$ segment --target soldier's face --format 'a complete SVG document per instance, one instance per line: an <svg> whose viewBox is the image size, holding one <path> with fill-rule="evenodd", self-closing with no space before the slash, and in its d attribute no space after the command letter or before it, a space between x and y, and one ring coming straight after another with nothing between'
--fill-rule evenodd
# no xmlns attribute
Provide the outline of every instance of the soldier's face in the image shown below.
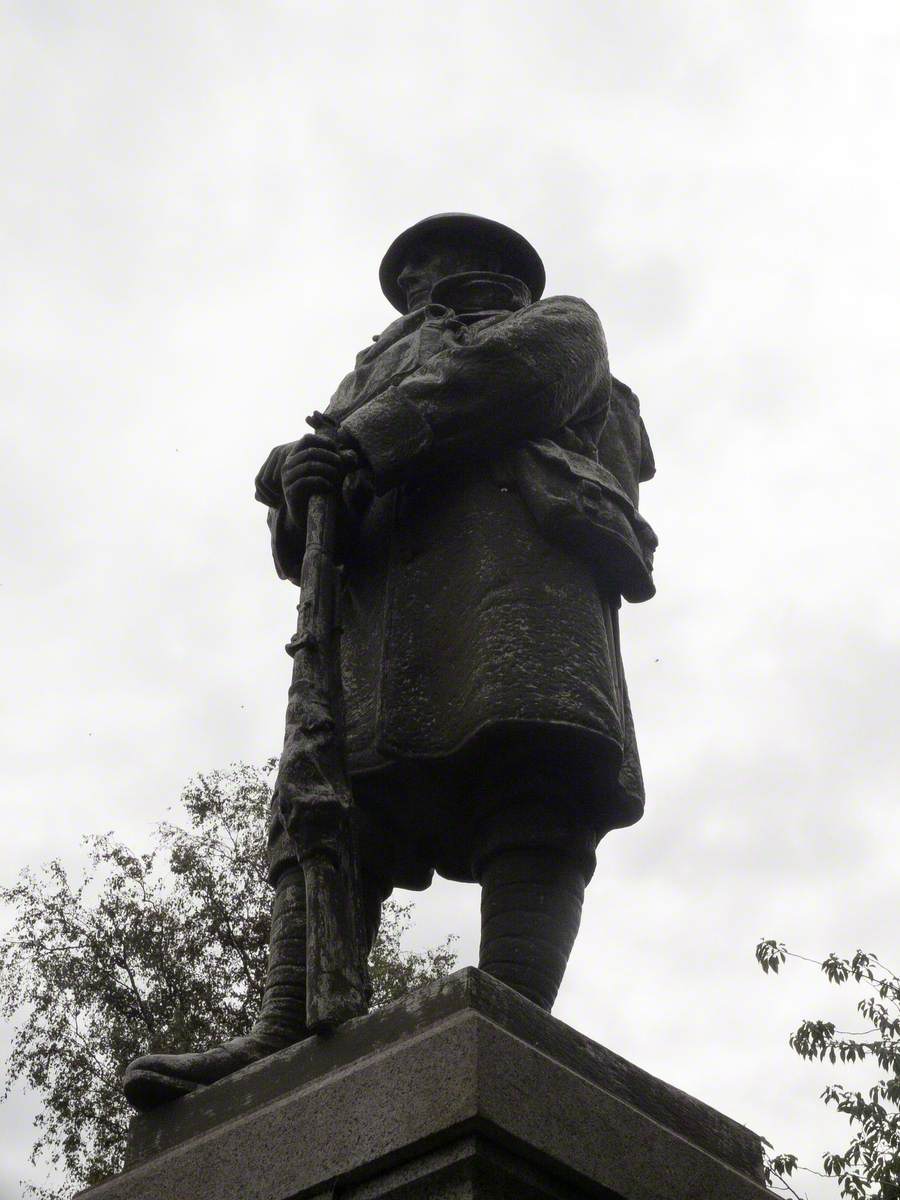
<svg viewBox="0 0 900 1200"><path fill-rule="evenodd" d="M406 297L408 312L429 303L432 286L443 277L465 271L480 270L497 270L495 256L475 248L469 251L462 247L425 247L417 255L412 255L398 276L398 282Z"/></svg>

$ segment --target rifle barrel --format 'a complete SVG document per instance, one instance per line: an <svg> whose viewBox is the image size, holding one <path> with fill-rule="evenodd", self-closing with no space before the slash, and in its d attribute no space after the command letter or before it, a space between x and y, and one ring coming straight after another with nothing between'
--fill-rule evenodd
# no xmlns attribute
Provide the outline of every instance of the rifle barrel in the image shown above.
<svg viewBox="0 0 900 1200"><path fill-rule="evenodd" d="M307 899L307 1021L311 1032L332 1027L367 1011L369 987L356 827L343 739L339 639L336 616L339 576L335 553L338 496L329 494L310 497L296 632L287 648L294 661L285 724L285 739L276 785L282 820L304 868Z"/></svg>

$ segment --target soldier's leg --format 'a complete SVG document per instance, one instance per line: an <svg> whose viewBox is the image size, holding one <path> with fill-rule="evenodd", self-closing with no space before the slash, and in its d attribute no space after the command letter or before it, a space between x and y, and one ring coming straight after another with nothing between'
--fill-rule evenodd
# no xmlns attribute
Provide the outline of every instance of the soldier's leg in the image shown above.
<svg viewBox="0 0 900 1200"><path fill-rule="evenodd" d="M538 848L513 848L495 854L484 866L481 876L482 887L480 968L506 984L549 1012L556 998L580 924L585 887L585 873L581 862L554 849Z"/></svg>
<svg viewBox="0 0 900 1200"><path fill-rule="evenodd" d="M136 1108L146 1110L214 1082L307 1036L306 1013L306 899L304 875L275 817L270 826L269 852L270 874L274 891L267 972L260 1012L248 1034L204 1051L184 1054L150 1054L137 1059L125 1071L123 1086L127 1099ZM382 903L392 889L379 874L363 870L363 904L370 947L377 933Z"/></svg>
<svg viewBox="0 0 900 1200"><path fill-rule="evenodd" d="M595 870L598 832L577 799L583 792L582 781L573 771L565 778L548 771L523 752L517 765L509 759L490 775L485 769L481 781L488 793L473 838L473 876L482 886L480 967L549 1012L555 1001L580 924L585 889Z"/></svg>

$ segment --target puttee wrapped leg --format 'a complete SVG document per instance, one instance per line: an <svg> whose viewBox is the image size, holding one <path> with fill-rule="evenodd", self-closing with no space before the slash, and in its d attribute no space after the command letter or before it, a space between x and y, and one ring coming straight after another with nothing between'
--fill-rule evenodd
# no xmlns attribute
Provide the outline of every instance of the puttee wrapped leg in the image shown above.
<svg viewBox="0 0 900 1200"><path fill-rule="evenodd" d="M181 1054L153 1054L142 1056L130 1064L124 1073L123 1086L126 1097L135 1108L146 1110L212 1083L307 1036L306 1017L306 902L303 872L298 866L282 873L276 884L273 904L267 974L263 997L258 1015L248 1035L233 1039L205 1051Z"/></svg>
<svg viewBox="0 0 900 1200"><path fill-rule="evenodd" d="M585 886L584 866L575 858L536 848L502 850L492 856L482 867L481 942L479 967L549 1012L556 998L580 924Z"/></svg>

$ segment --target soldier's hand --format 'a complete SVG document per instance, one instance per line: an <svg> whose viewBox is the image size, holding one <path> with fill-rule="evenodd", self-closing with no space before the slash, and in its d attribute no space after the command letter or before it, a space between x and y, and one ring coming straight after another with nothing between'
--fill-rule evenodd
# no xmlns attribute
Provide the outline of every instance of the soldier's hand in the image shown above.
<svg viewBox="0 0 900 1200"><path fill-rule="evenodd" d="M284 498L282 490L281 477L282 468L288 455L299 443L293 442L273 447L255 480L255 496L256 500L271 507L277 507L282 503Z"/></svg>
<svg viewBox="0 0 900 1200"><path fill-rule="evenodd" d="M358 465L357 455L330 432L321 431L306 436L290 446L281 467L280 484L291 517L300 525L310 495L334 492L340 489L346 475Z"/></svg>

